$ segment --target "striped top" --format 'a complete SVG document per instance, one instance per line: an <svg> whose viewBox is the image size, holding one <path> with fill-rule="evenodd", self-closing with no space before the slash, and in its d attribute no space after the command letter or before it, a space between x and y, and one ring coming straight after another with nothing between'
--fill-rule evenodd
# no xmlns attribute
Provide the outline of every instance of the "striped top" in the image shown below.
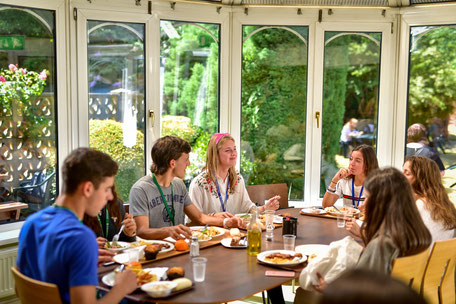
<svg viewBox="0 0 456 304"><path fill-rule="evenodd" d="M359 205L360 205L364 204L365 198L365 191L363 191L361 198L360 200L359 195L361 191L362 186L356 186L354 187L355 197L355 206L353 206L352 185L352 178L348 179L342 179L337 183L336 188L335 194L337 194L340 198L342 195L343 201L343 206L346 207L356 207L356 203L357 205L359 199Z"/></svg>

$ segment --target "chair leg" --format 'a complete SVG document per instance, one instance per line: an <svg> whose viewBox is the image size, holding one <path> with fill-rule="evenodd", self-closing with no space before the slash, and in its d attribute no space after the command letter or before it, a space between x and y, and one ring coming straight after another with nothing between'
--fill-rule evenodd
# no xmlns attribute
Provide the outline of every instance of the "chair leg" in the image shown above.
<svg viewBox="0 0 456 304"><path fill-rule="evenodd" d="M292 293L295 294L296 294L295 287L296 289L296 282L294 278L292 281Z"/></svg>
<svg viewBox="0 0 456 304"><path fill-rule="evenodd" d="M263 304L267 304L266 303L265 291L262 291L262 298Z"/></svg>

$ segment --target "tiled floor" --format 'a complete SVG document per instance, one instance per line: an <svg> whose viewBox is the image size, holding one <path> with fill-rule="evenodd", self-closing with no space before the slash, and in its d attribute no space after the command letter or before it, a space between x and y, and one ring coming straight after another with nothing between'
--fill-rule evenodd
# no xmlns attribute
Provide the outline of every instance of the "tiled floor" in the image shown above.
<svg viewBox="0 0 456 304"><path fill-rule="evenodd" d="M288 285L282 285L282 290L284 295L285 303L288 304L293 304L295 296L291 283ZM250 303L248 304L257 303L263 303L262 296L261 292L252 297L245 299L241 301L237 301L229 302L231 304L243 304ZM298 287L296 285L295 289Z"/></svg>

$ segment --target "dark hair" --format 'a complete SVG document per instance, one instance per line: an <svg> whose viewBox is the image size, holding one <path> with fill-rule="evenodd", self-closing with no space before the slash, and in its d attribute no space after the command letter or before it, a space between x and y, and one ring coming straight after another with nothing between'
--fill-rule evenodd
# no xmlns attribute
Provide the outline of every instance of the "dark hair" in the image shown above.
<svg viewBox="0 0 456 304"><path fill-rule="evenodd" d="M113 199L107 202L106 207L109 213L110 217L115 217L120 220L115 222L115 226L119 229L121 227L121 223L123 219L121 217L121 212L119 208L118 200L122 201L118 197L117 193L114 185L112 188ZM83 223L91 229L97 236L102 235L102 228L96 216L92 217L85 213L83 219Z"/></svg>
<svg viewBox="0 0 456 304"><path fill-rule="evenodd" d="M172 136L166 136L157 140L152 148L151 153L153 163L150 169L154 174L163 175L168 169L170 165L170 160L176 160L184 153L190 153L191 149L190 144L186 141L180 138Z"/></svg>
<svg viewBox="0 0 456 304"><path fill-rule="evenodd" d="M446 229L448 230L456 228L456 208L450 200L447 192L442 183L442 179L440 174L440 170L436 162L426 157L420 156L410 156L406 158L405 162L409 162L411 172L414 177L414 181L411 186L418 199L419 198L423 198L425 206L429 210L433 220L443 224Z"/></svg>
<svg viewBox="0 0 456 304"><path fill-rule="evenodd" d="M118 165L108 154L89 148L83 147L73 150L65 159L62 168L62 177L63 181L62 192L66 194L73 194L81 183L89 181L93 183L96 190L106 177L114 177L118 170Z"/></svg>
<svg viewBox="0 0 456 304"><path fill-rule="evenodd" d="M365 176L366 176L371 172L379 168L375 150L370 146L363 144L354 148L351 152L358 151L362 153L364 161L363 163L364 171ZM355 176L351 175L346 178L355 178L353 177Z"/></svg>
<svg viewBox="0 0 456 304"><path fill-rule="evenodd" d="M423 142L427 144L428 142L426 134L426 129L424 125L420 123L415 123L410 126L407 131L407 143L412 143Z"/></svg>
<svg viewBox="0 0 456 304"><path fill-rule="evenodd" d="M385 274L364 269L353 269L344 272L335 280L327 285L320 298L319 304L363 304L367 303L372 304L400 304L404 303L425 304L426 302L419 294L402 282Z"/></svg>
<svg viewBox="0 0 456 304"><path fill-rule="evenodd" d="M361 236L366 246L372 239L379 237L380 243L385 235L389 236L399 251L399 256L406 256L416 254L428 248L432 240L431 235L423 221L416 206L411 187L404 175L398 170L394 168L385 168L376 170L369 175L364 182L364 186L369 195L368 196L365 203L365 217L364 222L361 228Z"/></svg>

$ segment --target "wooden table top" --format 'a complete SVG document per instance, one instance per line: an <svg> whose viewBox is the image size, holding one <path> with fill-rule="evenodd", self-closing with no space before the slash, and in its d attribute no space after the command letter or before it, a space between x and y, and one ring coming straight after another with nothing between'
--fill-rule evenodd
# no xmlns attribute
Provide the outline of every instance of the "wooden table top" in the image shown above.
<svg viewBox="0 0 456 304"><path fill-rule="evenodd" d="M274 270L273 267L259 264L256 257L247 255L246 249L234 249L224 248L222 244L200 250L200 256L208 258L205 281L200 283L194 283L194 289L163 299L154 299L149 297L144 292L137 290L126 298L136 302L179 303L222 303L246 298L264 290L278 286L290 281L290 278L270 277L265 276L265 270ZM301 215L298 208L280 209L275 213L280 214L286 212L298 218L296 246L306 244L327 244L343 238L349 234L345 229L337 228L335 220ZM184 268L186 277L193 280L192 264L189 255L185 254L146 264L142 267L170 267L179 266ZM282 236L282 228L275 228L273 241L266 241L264 232L262 242L262 251L283 249ZM105 274L113 270L117 266L109 266L99 268L99 280ZM100 281L99 289L106 290L106 286ZM298 271L295 276L300 276Z"/></svg>

